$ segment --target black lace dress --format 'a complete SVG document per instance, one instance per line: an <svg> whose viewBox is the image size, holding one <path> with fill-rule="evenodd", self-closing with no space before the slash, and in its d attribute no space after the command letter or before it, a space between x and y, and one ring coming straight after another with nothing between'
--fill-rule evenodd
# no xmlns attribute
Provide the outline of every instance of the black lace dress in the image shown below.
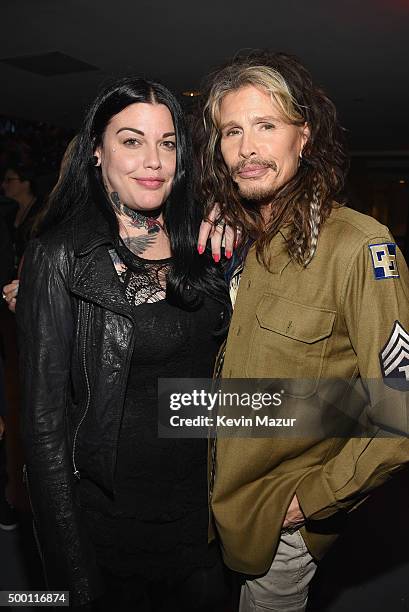
<svg viewBox="0 0 409 612"><path fill-rule="evenodd" d="M215 301L206 298L200 310L189 312L169 304L165 298L165 283L170 260L152 261L144 260L122 250L120 260L116 252L111 251L111 256L128 299L135 307L136 342L131 364L118 448L115 484L116 495L113 501L90 481L83 479L80 483L81 502L100 565L116 576L137 575L149 581L182 579L199 567L210 567L217 561L217 552L207 544L208 513L206 469L207 441L199 439L160 439L157 435L157 378L162 377L210 377L219 342L213 333L220 320L222 307ZM122 264L125 258L128 266Z"/></svg>

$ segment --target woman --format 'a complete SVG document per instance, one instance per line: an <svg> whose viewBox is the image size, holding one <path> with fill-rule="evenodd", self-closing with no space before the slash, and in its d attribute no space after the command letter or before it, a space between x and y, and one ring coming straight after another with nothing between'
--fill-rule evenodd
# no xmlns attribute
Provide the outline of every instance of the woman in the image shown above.
<svg viewBox="0 0 409 612"><path fill-rule="evenodd" d="M35 217L41 209L43 203L42 199L38 196L35 183L35 177L33 168L16 161L9 163L4 174L2 185L2 189L7 197L16 201L18 205L17 211L14 223L14 243L16 258L18 263L31 236L31 232Z"/></svg>
<svg viewBox="0 0 409 612"><path fill-rule="evenodd" d="M36 236L40 229L43 221L48 211L50 200L51 202L54 191L59 187L60 182L69 166L74 152L76 137L74 137L68 144L61 161L58 179L56 184L43 205L37 212L37 214L33 217L28 237L30 239ZM4 279L1 284L2 290L2 296L6 303L9 310L14 313L18 291L19 283L19 279L15 279L4 286ZM22 266L24 257L22 252L19 264L19 271Z"/></svg>
<svg viewBox="0 0 409 612"><path fill-rule="evenodd" d="M159 377L210 377L227 308L225 285L212 261L199 257L194 244L202 213L191 197L191 153L181 109L173 95L161 85L130 77L114 83L99 94L87 114L70 163L51 200L40 236L26 250L17 307L23 391L23 433L27 462L27 476L35 524L49 588L70 589L72 603L77 606L99 598L107 587L102 609L175 610L217 610L223 584L218 553L207 545L206 440L158 440L156 384Z"/></svg>

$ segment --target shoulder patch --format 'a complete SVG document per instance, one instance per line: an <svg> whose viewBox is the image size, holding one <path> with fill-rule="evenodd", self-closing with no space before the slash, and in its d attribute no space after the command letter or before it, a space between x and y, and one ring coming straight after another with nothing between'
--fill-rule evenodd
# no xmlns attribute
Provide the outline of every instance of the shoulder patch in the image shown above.
<svg viewBox="0 0 409 612"><path fill-rule="evenodd" d="M409 334L398 321L395 321L391 334L384 347L379 354L380 363L385 384L389 387L403 391L409 391Z"/></svg>
<svg viewBox="0 0 409 612"><path fill-rule="evenodd" d="M374 271L375 279L378 280L390 278L399 278L399 275L396 258L396 243L383 243L379 244L372 244L368 246L371 254Z"/></svg>

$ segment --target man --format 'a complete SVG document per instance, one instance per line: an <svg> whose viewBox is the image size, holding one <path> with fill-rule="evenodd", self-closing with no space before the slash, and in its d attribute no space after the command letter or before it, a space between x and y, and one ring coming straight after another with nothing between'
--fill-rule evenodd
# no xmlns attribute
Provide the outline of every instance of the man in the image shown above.
<svg viewBox="0 0 409 612"><path fill-rule="evenodd" d="M220 217L243 231L245 258L224 356L222 378L291 378L304 384L299 402L311 411L317 406L318 391L330 379L344 380L359 394L357 413L377 428L371 438L332 438L328 436L289 438L220 438L213 454L212 511L228 567L248 576L241 593L240 612L268 610L305 611L309 586L317 564L342 528L346 516L375 488L409 460L408 417L409 345L409 273L403 257L386 228L373 219L341 206L336 200L343 187L346 167L342 136L333 105L298 61L285 55L263 53L237 59L211 76L204 114L205 126L202 155L203 187L208 202L221 202L219 215L213 212L214 230L221 235ZM342 409L352 397L339 394L335 385L329 386L333 404ZM209 224L203 224L198 249L202 253ZM241 265L233 276L233 285L237 288ZM389 438L379 436L380 428L391 431ZM231 251L231 231L226 251ZM218 260L217 246L213 256Z"/></svg>

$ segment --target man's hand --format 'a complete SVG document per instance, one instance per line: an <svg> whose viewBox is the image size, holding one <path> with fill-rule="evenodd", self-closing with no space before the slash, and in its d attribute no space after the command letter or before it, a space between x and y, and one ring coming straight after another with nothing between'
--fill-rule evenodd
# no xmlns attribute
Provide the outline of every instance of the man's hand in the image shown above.
<svg viewBox="0 0 409 612"><path fill-rule="evenodd" d="M2 440L4 433L5 429L5 425L4 420L0 415L0 440Z"/></svg>
<svg viewBox="0 0 409 612"><path fill-rule="evenodd" d="M12 282L4 286L2 291L3 293L3 297L5 300L10 311L15 312L16 304L16 299L18 291L19 284L19 280L13 280Z"/></svg>
<svg viewBox="0 0 409 612"><path fill-rule="evenodd" d="M218 223L214 223L220 213L220 207L216 202L207 218L203 220L200 226L198 242L197 246L199 254L203 253L205 249L207 241L210 237L213 258L216 263L220 262L222 241L224 240L225 256L230 259L237 242L234 229L222 221Z"/></svg>
<svg viewBox="0 0 409 612"><path fill-rule="evenodd" d="M283 523L283 528L297 528L302 526L305 521L305 517L299 505L298 500L295 494L287 511L287 513Z"/></svg>

